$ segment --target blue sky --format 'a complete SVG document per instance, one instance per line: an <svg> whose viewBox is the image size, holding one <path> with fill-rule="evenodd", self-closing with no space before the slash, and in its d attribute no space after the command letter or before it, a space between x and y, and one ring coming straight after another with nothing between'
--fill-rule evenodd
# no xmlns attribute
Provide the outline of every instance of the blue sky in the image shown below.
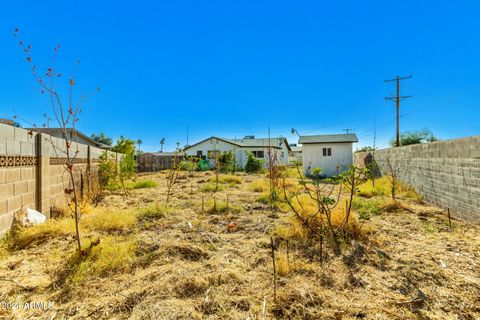
<svg viewBox="0 0 480 320"><path fill-rule="evenodd" d="M81 60L75 72L77 93L89 95L80 118L79 129L87 134L103 132L115 138L121 135L143 140L142 150L159 150L159 140L164 136L167 150L174 148L177 141L185 144L188 124L190 143L212 135L230 138L248 135L266 136L269 125L273 136L284 135L293 143L297 137L289 132L293 126L302 134L340 133L347 127L357 133L361 145L372 145L375 123L379 146L386 146L395 133L395 109L393 103L384 101L384 97L394 93L394 83L385 84L382 80L399 75L413 74L413 78L402 82L402 94L414 96L402 104L401 130L428 128L442 139L480 134L480 25L478 1L194 1L7 1L0 4L0 117L11 117L14 113L31 122L41 123L43 111L48 112L48 99L39 93L23 54L12 36L12 30L17 27L21 29L23 39L32 45L32 55L39 66L48 67L56 44L61 45L57 66L65 76L73 72L75 61ZM103 90L95 95L97 86Z"/></svg>

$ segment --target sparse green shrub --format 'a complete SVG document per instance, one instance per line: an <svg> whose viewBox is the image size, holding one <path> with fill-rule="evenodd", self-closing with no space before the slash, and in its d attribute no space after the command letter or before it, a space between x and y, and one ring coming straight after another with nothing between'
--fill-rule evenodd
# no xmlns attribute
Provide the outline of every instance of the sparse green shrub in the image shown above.
<svg viewBox="0 0 480 320"><path fill-rule="evenodd" d="M369 220L372 216L380 214L382 209L382 205L379 200L373 199L366 199L357 197L353 199L353 207L357 213L360 220Z"/></svg>
<svg viewBox="0 0 480 320"><path fill-rule="evenodd" d="M139 181L135 181L127 183L126 188L129 189L133 189L150 188L157 187L158 185L155 181L151 180L141 180Z"/></svg>
<svg viewBox="0 0 480 320"><path fill-rule="evenodd" d="M262 159L256 158L252 152L246 151L247 157L247 162L245 166L245 172L250 173L258 173L263 171L264 159Z"/></svg>
<svg viewBox="0 0 480 320"><path fill-rule="evenodd" d="M232 151L227 151L219 154L218 158L219 168L220 172L224 173L228 173L230 172L234 173L236 169L236 160L235 153Z"/></svg>
<svg viewBox="0 0 480 320"><path fill-rule="evenodd" d="M179 169L183 171L188 171L190 176L192 176L194 171L197 171L195 170L199 169L199 159L195 157L184 157L179 163Z"/></svg>
<svg viewBox="0 0 480 320"><path fill-rule="evenodd" d="M165 207L156 205L158 206L151 206L144 208L141 209L138 214L137 217L138 220L152 220L159 219L165 217L165 216L168 211L169 210Z"/></svg>

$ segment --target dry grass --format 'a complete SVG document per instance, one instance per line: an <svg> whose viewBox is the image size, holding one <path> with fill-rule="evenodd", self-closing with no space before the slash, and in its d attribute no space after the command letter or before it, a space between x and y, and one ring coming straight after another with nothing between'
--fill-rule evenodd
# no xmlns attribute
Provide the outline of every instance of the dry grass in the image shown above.
<svg viewBox="0 0 480 320"><path fill-rule="evenodd" d="M62 218L58 220L47 220L46 223L30 227L18 227L10 232L4 240L8 249L11 250L19 250L38 245L53 238L61 236L73 236L75 233L75 224L73 219L67 218Z"/></svg>
<svg viewBox="0 0 480 320"><path fill-rule="evenodd" d="M145 175L144 179L150 179L158 183L157 187L132 190L128 198L119 193L106 195L103 208L93 210L83 216L84 247L99 236L100 242L87 256L79 257L75 254L70 218L55 220L41 230L36 227L19 234L22 250L7 251L0 263L0 278L14 281L2 281L0 287L0 301L54 301L54 310L0 310L0 316L5 318L140 319L262 319L265 297L265 319L475 319L479 313L480 280L479 227L454 220L454 228L450 232L446 218L439 209L411 199L401 198L395 203L382 196L361 199L355 206L355 213L350 223L354 228L363 225L357 240L343 243L342 256L334 257L329 242L325 243L323 266L318 262L318 243L291 213L273 209L257 202L259 194L251 184L264 184L265 175L235 175L243 181L234 188L217 192L218 204L224 203L228 191L230 205L242 208L234 214L206 214L200 211L201 193L189 194L191 182L200 185L212 177L211 173L198 172L191 180L181 180L174 192L169 210L154 204L165 202L165 174ZM273 300L270 236L276 241L277 301ZM344 209L341 204L333 213L335 223L342 220ZM233 233L228 227L229 223L238 226ZM285 241L279 239L289 239L288 260ZM313 210L314 204L306 203L306 210ZM368 215L369 219L358 220L361 215ZM61 227L53 223L67 224Z"/></svg>
<svg viewBox="0 0 480 320"><path fill-rule="evenodd" d="M68 261L66 268L68 270L67 281L76 284L99 277L106 277L119 272L123 273L132 271L135 260L136 250L137 247L136 242L133 238L126 238L107 236L102 238L100 244L92 248L90 253L86 255L79 255L78 252L74 252ZM86 242L85 246L88 247L90 244Z"/></svg>
<svg viewBox="0 0 480 320"><path fill-rule="evenodd" d="M81 226L89 230L94 231L115 232L113 231L125 232L131 230L134 226L137 219L135 210L116 210L109 208L99 208L92 214L86 215L82 218L80 222Z"/></svg>
<svg viewBox="0 0 480 320"><path fill-rule="evenodd" d="M374 184L372 180L370 180L359 186L358 196L365 197L369 198L377 196L391 196L392 184L392 178L389 176L382 176L384 177L376 178ZM420 195L411 187L402 183L398 180L395 181L396 197L403 199L409 199L414 200L419 202L423 200L423 197Z"/></svg>
<svg viewBox="0 0 480 320"><path fill-rule="evenodd" d="M138 181L134 181L127 183L126 188L129 189L133 189L152 188L157 187L158 185L155 181L151 180L140 180Z"/></svg>

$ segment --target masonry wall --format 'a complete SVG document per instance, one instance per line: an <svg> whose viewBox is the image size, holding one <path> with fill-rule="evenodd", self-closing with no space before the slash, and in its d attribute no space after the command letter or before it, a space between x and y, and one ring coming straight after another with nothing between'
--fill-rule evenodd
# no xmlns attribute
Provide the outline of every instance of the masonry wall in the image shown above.
<svg viewBox="0 0 480 320"><path fill-rule="evenodd" d="M0 124L0 237L11 228L15 212L23 208L33 208L49 216L51 207L65 205L68 200L63 190L70 185L70 180L64 165L66 160L66 154L63 140L41 133L30 132L24 129L2 124ZM102 149L78 143L72 146L70 155L75 158L75 179L79 188L87 185L88 181L97 170L100 155L106 152Z"/></svg>
<svg viewBox="0 0 480 320"><path fill-rule="evenodd" d="M390 166L400 180L412 186L430 202L446 209L448 208L459 217L466 220L480 222L480 136L474 136L465 138L379 150L375 151L374 158L382 174L390 174ZM357 165L364 166L368 153L355 153L355 161Z"/></svg>

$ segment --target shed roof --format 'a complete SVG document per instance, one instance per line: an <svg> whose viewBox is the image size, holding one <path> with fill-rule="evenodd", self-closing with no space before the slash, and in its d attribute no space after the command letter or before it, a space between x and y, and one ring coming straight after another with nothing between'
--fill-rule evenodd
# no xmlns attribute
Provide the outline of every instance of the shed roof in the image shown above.
<svg viewBox="0 0 480 320"><path fill-rule="evenodd" d="M300 136L299 141L299 143L303 144L316 143L343 143L350 142L348 143L358 142L358 138L357 138L356 134L329 134L327 135L318 135L304 136Z"/></svg>

